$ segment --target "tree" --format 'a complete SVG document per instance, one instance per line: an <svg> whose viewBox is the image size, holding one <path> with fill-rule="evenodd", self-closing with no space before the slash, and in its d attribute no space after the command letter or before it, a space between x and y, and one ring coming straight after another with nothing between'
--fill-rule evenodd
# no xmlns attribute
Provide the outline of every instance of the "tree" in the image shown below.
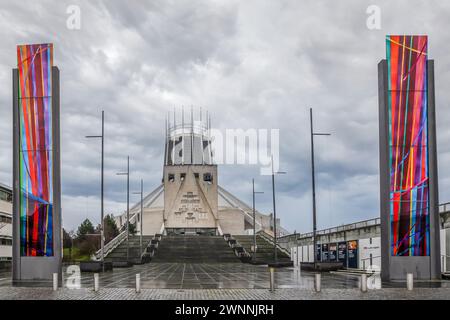
<svg viewBox="0 0 450 320"><path fill-rule="evenodd" d="M118 235L119 235L119 231L115 222L113 215L106 215L104 219L104 228L105 244L112 240L113 239Z"/></svg>
<svg viewBox="0 0 450 320"><path fill-rule="evenodd" d="M136 225L131 223L129 225L129 234L134 235L137 233Z"/></svg>
<svg viewBox="0 0 450 320"><path fill-rule="evenodd" d="M72 242L73 240L69 232L67 232L63 227L63 248L71 248L72 246Z"/></svg>
<svg viewBox="0 0 450 320"><path fill-rule="evenodd" d="M93 254L97 250L99 249L100 245L100 237L96 235L100 233L95 229L92 223L89 219L85 219L78 228L76 238L74 242L74 247L78 248L80 255L89 256Z"/></svg>
<svg viewBox="0 0 450 320"><path fill-rule="evenodd" d="M67 232L63 227L63 241L64 259L66 261L71 261L73 258L72 248L73 246L73 231ZM67 249L68 253L67 255L67 253L65 249Z"/></svg>
<svg viewBox="0 0 450 320"><path fill-rule="evenodd" d="M93 234L96 232L92 223L89 219L85 219L78 228L77 234L77 238L82 238L86 235L89 234Z"/></svg>

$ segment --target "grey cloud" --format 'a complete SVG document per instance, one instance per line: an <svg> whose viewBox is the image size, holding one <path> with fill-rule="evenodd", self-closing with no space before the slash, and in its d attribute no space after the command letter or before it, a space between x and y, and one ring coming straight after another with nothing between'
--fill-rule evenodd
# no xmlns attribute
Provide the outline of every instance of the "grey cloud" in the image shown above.
<svg viewBox="0 0 450 320"><path fill-rule="evenodd" d="M62 169L64 225L73 229L86 217L99 221L100 146L98 141L84 139L84 135L100 133L100 110L106 110L105 181L108 212L119 213L125 208L125 179L114 174L125 169L127 155L131 156L131 186L136 189L142 177L148 192L160 183L163 157L164 118L175 107L202 106L211 112L213 126L219 128L279 128L281 141L281 169L288 171L287 175L277 177L277 211L288 230L305 231L311 230L311 199L309 121L309 107L314 107L314 124L317 131L332 132L332 137L316 139L319 228L378 216L378 139L377 62L385 56L384 35L392 33L425 33L429 35L432 58L436 59L436 76L441 200L450 199L450 170L446 164L450 158L450 133L447 127L449 95L446 85L450 82L450 35L447 31L450 5L446 0L433 1L433 6L423 1L362 1L358 0L332 1L130 1L42 1L2 2L0 9L0 82L0 181L11 185L11 70L16 64L16 45L22 43L55 42L55 62L61 70ZM272 212L271 177L259 176L258 166L225 166L219 168L219 184L249 203L251 199L251 179L255 176L258 188L266 193L257 200L259 210ZM382 31L371 31L366 28L366 7L376 3L382 8ZM66 25L66 9L69 4L79 4L82 16L82 30L67 30Z"/></svg>

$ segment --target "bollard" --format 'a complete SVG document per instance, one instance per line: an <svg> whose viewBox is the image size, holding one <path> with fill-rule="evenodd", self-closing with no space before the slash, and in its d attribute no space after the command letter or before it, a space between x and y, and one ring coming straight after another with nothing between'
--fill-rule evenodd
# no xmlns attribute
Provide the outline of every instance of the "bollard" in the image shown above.
<svg viewBox="0 0 450 320"><path fill-rule="evenodd" d="M53 273L53 291L57 291L58 289L58 273Z"/></svg>
<svg viewBox="0 0 450 320"><path fill-rule="evenodd" d="M367 292L367 274L361 274L361 291L363 292Z"/></svg>
<svg viewBox="0 0 450 320"><path fill-rule="evenodd" d="M140 279L140 274L138 274L140 273L136 274L136 291L138 294L141 290Z"/></svg>
<svg viewBox="0 0 450 320"><path fill-rule="evenodd" d="M407 273L407 278L406 276L407 284L407 290L412 291L413 289L413 274L411 273Z"/></svg>
<svg viewBox="0 0 450 320"><path fill-rule="evenodd" d="M98 273L94 273L94 290L96 293L99 289L99 275Z"/></svg>
<svg viewBox="0 0 450 320"><path fill-rule="evenodd" d="M271 267L269 268L270 276L270 291L273 292L274 292L275 288L275 284L274 269L275 268Z"/></svg>
<svg viewBox="0 0 450 320"><path fill-rule="evenodd" d="M315 276L315 290L316 292L320 292L321 290L321 275L320 273L316 273Z"/></svg>

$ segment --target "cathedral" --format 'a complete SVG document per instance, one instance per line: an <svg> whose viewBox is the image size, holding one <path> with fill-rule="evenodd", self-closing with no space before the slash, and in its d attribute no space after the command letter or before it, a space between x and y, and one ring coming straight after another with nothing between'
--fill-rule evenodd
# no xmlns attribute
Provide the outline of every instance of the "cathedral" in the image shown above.
<svg viewBox="0 0 450 320"><path fill-rule="evenodd" d="M208 114L204 115L200 112L199 119L194 120L192 109L187 120L183 111L181 115L181 121L177 122L175 111L172 121L166 119L166 124L163 175L161 184L143 199L142 235L149 235L159 234L168 235L221 235L225 234L240 235L248 235L253 234L253 209L230 192L219 185L218 172L219 168L214 162L214 150L211 135L211 122ZM264 231L268 234L273 235L273 214L262 214L256 210L255 217L255 232ZM141 233L140 224L141 203L139 202L130 208L130 224L136 224L137 235ZM127 216L126 212L116 217L116 223L121 230L125 227ZM287 233L277 222L277 235L281 236Z"/></svg>

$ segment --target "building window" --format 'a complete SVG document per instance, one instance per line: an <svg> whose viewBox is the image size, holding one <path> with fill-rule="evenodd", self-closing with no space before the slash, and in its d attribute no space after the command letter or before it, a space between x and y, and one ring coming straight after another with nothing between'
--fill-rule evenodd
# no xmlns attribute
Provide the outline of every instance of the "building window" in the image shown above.
<svg viewBox="0 0 450 320"><path fill-rule="evenodd" d="M7 216L0 216L0 222L3 223L12 223L12 218Z"/></svg>
<svg viewBox="0 0 450 320"><path fill-rule="evenodd" d="M12 246L12 239L0 239L0 245L7 246Z"/></svg>
<svg viewBox="0 0 450 320"><path fill-rule="evenodd" d="M199 173L194 173L195 178L199 178Z"/></svg>
<svg viewBox="0 0 450 320"><path fill-rule="evenodd" d="M0 200L8 202L12 202L12 194L11 192L3 191L5 190L0 190Z"/></svg>
<svg viewBox="0 0 450 320"><path fill-rule="evenodd" d="M170 182L174 182L175 180L175 175L170 173L168 175L168 181Z"/></svg>
<svg viewBox="0 0 450 320"><path fill-rule="evenodd" d="M180 180L183 181L184 181L184 180L186 176L186 174L185 173L181 173L180 176Z"/></svg>
<svg viewBox="0 0 450 320"><path fill-rule="evenodd" d="M204 181L207 182L212 183L213 181L213 177L211 173L204 173L203 178Z"/></svg>

